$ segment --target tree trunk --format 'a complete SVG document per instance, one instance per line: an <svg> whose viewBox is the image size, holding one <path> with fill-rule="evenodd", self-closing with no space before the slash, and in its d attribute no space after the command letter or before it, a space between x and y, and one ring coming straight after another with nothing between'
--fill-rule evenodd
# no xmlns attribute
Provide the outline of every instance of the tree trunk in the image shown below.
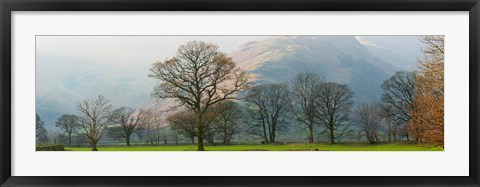
<svg viewBox="0 0 480 187"><path fill-rule="evenodd" d="M227 144L228 138L228 134L226 128L228 127L224 126L224 130L223 134L224 132L223 140L223 144Z"/></svg>
<svg viewBox="0 0 480 187"><path fill-rule="evenodd" d="M197 151L205 151L203 141L203 134L204 136L203 127L203 117L201 113L197 113L196 116L196 124L198 132L197 137L197 145L198 143Z"/></svg>
<svg viewBox="0 0 480 187"><path fill-rule="evenodd" d="M68 134L68 146L71 147L71 142L72 142L71 138L71 134L72 133Z"/></svg>
<svg viewBox="0 0 480 187"><path fill-rule="evenodd" d="M130 146L130 137L128 134L125 139L126 139L126 142L127 146Z"/></svg>
<svg viewBox="0 0 480 187"><path fill-rule="evenodd" d="M308 141L309 143L313 143L314 142L313 133L313 127L311 124L309 127Z"/></svg>
<svg viewBox="0 0 480 187"><path fill-rule="evenodd" d="M365 131L365 135L367 139L368 143L370 143L371 145L372 142L370 137L367 131Z"/></svg>
<svg viewBox="0 0 480 187"><path fill-rule="evenodd" d="M91 143L92 147L92 151L98 151L97 146L97 142L96 141L92 141Z"/></svg>
<svg viewBox="0 0 480 187"><path fill-rule="evenodd" d="M334 139L334 132L333 125L329 125L330 136L330 140L329 144L335 144Z"/></svg>
<svg viewBox="0 0 480 187"><path fill-rule="evenodd" d="M205 151L203 143L203 138L200 136L199 135L197 141L198 139L198 146L197 151Z"/></svg>
<svg viewBox="0 0 480 187"><path fill-rule="evenodd" d="M225 133L223 139L223 144L227 144L228 140L227 141L228 137Z"/></svg>
<svg viewBox="0 0 480 187"><path fill-rule="evenodd" d="M276 129L277 123L272 120L271 134L269 135L271 136L270 141L271 143L275 143Z"/></svg>

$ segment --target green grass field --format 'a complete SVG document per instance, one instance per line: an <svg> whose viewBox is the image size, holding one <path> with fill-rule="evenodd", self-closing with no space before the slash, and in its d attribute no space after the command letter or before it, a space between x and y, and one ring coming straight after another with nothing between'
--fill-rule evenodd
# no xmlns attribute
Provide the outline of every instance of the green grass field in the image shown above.
<svg viewBox="0 0 480 187"><path fill-rule="evenodd" d="M425 145L403 144L381 144L377 145L363 144L337 144L333 145L323 144L284 144L282 145L227 145L205 146L206 151L318 151L389 151L443 151L443 148L439 147ZM98 147L98 151L195 151L197 147L194 145L182 145L176 146L172 145L162 146L142 146L137 145L133 146L102 146ZM84 147L66 147L65 150L70 151L90 151L92 148Z"/></svg>

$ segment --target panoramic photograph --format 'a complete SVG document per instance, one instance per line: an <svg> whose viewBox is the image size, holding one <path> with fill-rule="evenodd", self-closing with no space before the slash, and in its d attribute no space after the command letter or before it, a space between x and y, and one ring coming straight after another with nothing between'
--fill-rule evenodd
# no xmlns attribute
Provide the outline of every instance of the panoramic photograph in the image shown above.
<svg viewBox="0 0 480 187"><path fill-rule="evenodd" d="M36 112L36 151L444 151L444 36L387 36L314 35L176 36L41 36L36 36L35 108Z"/></svg>

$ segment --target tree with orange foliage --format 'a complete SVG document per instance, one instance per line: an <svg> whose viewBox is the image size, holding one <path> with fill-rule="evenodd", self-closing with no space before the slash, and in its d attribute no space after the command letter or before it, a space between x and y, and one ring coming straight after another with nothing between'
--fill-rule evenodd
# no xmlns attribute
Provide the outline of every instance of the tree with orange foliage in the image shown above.
<svg viewBox="0 0 480 187"><path fill-rule="evenodd" d="M444 146L444 36L426 36L420 39L425 45L423 50L424 56L423 60L419 60L418 65L418 70L415 71L416 77L416 87L417 89L415 94L414 109L410 126L410 131L415 137L417 142Z"/></svg>

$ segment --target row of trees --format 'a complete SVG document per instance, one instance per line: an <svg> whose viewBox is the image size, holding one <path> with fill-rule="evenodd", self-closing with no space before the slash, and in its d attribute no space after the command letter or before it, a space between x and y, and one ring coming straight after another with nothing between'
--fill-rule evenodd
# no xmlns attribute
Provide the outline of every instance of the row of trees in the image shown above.
<svg viewBox="0 0 480 187"><path fill-rule="evenodd" d="M175 57L164 61L155 63L152 67L150 76L161 81L153 94L159 98L174 98L194 116L195 127L191 127L190 137L196 136L198 140L198 150L203 150L203 139L214 132L209 124L214 119L211 108L216 104L228 100L236 99L236 93L247 89L245 99L251 119L247 122L254 133L262 137L266 143L275 142L276 132L291 114L308 129L308 136L309 142L313 142L314 126L324 126L329 133L329 143L335 143L335 137L342 134L348 130L349 124L355 123L363 130L368 141L374 143L379 141L378 133L380 126L386 124L388 131L389 141L395 141L396 135L400 131L409 141L411 133L416 142L422 143L433 143L443 145L443 36L428 36L421 39L426 45L424 51L424 60L419 60L419 68L413 72L397 72L382 85L383 92L381 103L364 102L360 104L353 112L352 91L345 85L325 81L323 77L310 73L299 74L290 84L279 83L258 85L251 87L247 84L247 74L236 68L234 62L223 53L218 52L218 47L213 44L194 41L180 47ZM176 121L175 124L186 125Z"/></svg>
<svg viewBox="0 0 480 187"><path fill-rule="evenodd" d="M352 93L348 87L340 84L324 82L318 85L317 90L314 90L315 98L308 108L304 107L300 103L306 100L294 97L291 90L299 91L294 88L290 88L287 83L276 83L256 85L248 88L246 92L246 96L239 101L224 101L214 104L203 117L203 139L207 139L209 143L213 143L213 139L220 134L222 138L222 143L229 144L233 136L241 131L257 136L263 139L263 143L275 143L278 132L284 130L289 124L300 123L306 126L308 130L308 142L313 143L314 129L323 124L329 132L330 139L330 143L334 143L335 137L347 130L347 113L352 106ZM168 116L167 121L172 127L176 138L180 136L188 138L193 144L195 139L200 135L196 126L195 118L195 114L186 108ZM311 73L298 74L297 78L310 77L319 77L315 74ZM313 110L313 114L307 113ZM290 120L293 118L297 120Z"/></svg>
<svg viewBox="0 0 480 187"><path fill-rule="evenodd" d="M62 116L58 117L55 123L57 127L63 130L64 134L64 138L68 146L71 146L73 141L76 140L82 144L86 139L92 148L92 151L96 151L98 143L107 132L115 132L114 129L120 129L118 136L126 141L126 145L130 146L131 142L130 139L135 130L139 127L147 133L141 135L146 135L147 141L155 142L153 135L160 127L159 115L154 113L152 109L142 109L136 110L129 107L121 107L114 110L108 99L101 95L100 95L92 99L84 100L78 104L77 108L80 115L64 114ZM46 131L43 127L43 122L37 114L37 143L43 143L48 142ZM54 142L57 142L56 137L54 137Z"/></svg>
<svg viewBox="0 0 480 187"><path fill-rule="evenodd" d="M170 122L181 128L186 136L197 139L199 152L204 150L203 139L210 136L213 131L212 125L216 115L215 104L220 108L229 100L237 99L238 92L248 89L245 99L251 119L249 122L252 132L262 137L266 143L275 142L276 133L289 111L293 111L297 119L305 124L309 129L309 142L313 142L313 126L317 124L324 124L330 133L330 143L334 144L335 132L340 131L339 126L348 119L348 111L353 105L352 98L353 92L345 85L325 81L314 73L306 73L298 75L293 84L291 95L287 84L267 84L250 87L247 83L247 74L236 67L232 59L225 54L218 51L218 46L211 44L197 41L193 41L179 47L177 55L173 58L158 62L153 64L150 76L162 82L155 89L153 95L158 98L173 98L183 107L188 110L169 118ZM228 139L227 134L224 139Z"/></svg>
<svg viewBox="0 0 480 187"><path fill-rule="evenodd" d="M257 131L251 131L256 133L264 139L266 143L274 143L277 130L281 129L283 124L296 123L290 119L293 117L297 123L301 124L308 130L308 143L314 143L314 128L323 126L328 131L329 143L334 145L336 137L344 133L348 128L349 112L353 106L353 93L347 85L340 84L332 82L327 82L315 73L306 73L298 74L291 84L283 83L276 83L253 86L247 93L245 99L251 119L249 125Z"/></svg>

